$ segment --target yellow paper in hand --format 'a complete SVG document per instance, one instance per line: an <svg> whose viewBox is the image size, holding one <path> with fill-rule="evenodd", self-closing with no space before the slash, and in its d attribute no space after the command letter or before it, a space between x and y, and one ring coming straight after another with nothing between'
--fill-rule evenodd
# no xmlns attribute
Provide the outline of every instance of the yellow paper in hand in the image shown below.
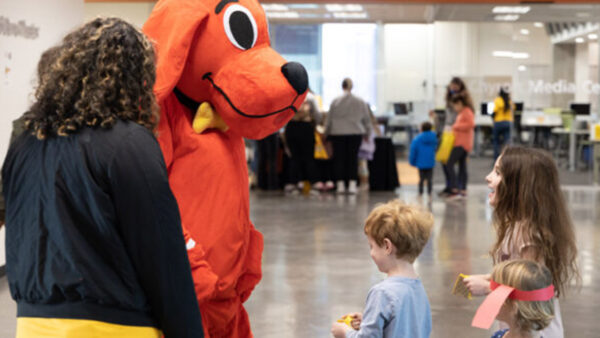
<svg viewBox="0 0 600 338"><path fill-rule="evenodd" d="M347 325L352 328L352 324L353 317L348 315L349 316L345 316L337 320L337 322L341 323L345 323Z"/></svg>
<svg viewBox="0 0 600 338"><path fill-rule="evenodd" d="M453 295L458 295L466 298L470 300L472 297L471 293L468 288L464 285L464 279L469 276L461 273L458 277L454 285L452 292Z"/></svg>

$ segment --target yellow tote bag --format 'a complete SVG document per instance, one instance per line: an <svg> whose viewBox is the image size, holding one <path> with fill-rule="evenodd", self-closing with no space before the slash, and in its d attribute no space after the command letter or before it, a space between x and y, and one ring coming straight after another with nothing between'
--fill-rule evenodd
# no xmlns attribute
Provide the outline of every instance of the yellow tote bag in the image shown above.
<svg viewBox="0 0 600 338"><path fill-rule="evenodd" d="M314 157L315 159L324 160L328 160L329 156L319 133L315 132L315 146Z"/></svg>
<svg viewBox="0 0 600 338"><path fill-rule="evenodd" d="M446 164L448 160L454 144L454 134L451 132L443 132L441 141L438 150L436 154L436 161Z"/></svg>

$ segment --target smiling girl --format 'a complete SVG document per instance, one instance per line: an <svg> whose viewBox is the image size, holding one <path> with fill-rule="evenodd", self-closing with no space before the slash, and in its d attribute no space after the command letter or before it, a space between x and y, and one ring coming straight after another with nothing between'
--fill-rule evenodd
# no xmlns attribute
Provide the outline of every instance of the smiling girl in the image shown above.
<svg viewBox="0 0 600 338"><path fill-rule="evenodd" d="M550 270L557 297L563 296L571 280L579 281L578 267L576 263L577 251L573 226L559 183L557 168L551 156L544 151L516 146L508 146L497 160L491 173L485 178L490 189L489 202L494 209L493 217L497 238L491 252L495 264L505 261L524 258L539 262ZM465 279L465 284L474 296L482 296L490 293L490 274L486 275L473 275ZM564 333L558 299L554 298L555 317L549 326L541 332L544 338L564 337Z"/></svg>

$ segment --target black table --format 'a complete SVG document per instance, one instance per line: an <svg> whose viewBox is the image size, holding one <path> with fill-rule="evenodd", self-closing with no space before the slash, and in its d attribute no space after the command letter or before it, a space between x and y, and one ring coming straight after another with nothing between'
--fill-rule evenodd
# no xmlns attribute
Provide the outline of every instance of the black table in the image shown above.
<svg viewBox="0 0 600 338"><path fill-rule="evenodd" d="M395 148L392 142L391 138L381 137L376 137L375 142L376 147L373 160L368 162L369 172L369 183L371 191L392 191L399 187L400 185L397 168Z"/></svg>

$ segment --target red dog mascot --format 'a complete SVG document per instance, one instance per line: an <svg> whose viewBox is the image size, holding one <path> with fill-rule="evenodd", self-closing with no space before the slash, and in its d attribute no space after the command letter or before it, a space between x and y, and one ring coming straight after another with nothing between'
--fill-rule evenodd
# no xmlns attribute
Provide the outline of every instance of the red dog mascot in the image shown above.
<svg viewBox="0 0 600 338"><path fill-rule="evenodd" d="M179 205L197 295L207 337L251 337L250 323L243 304L261 278L262 235L256 231L249 218L248 176L243 138L260 139L280 129L293 115L305 98L308 82L307 72L299 63L288 63L270 47L266 17L262 8L256 0L160 0L156 5L143 30L155 42L158 58L155 92L162 110L159 128L159 139L168 170L171 186Z"/></svg>

